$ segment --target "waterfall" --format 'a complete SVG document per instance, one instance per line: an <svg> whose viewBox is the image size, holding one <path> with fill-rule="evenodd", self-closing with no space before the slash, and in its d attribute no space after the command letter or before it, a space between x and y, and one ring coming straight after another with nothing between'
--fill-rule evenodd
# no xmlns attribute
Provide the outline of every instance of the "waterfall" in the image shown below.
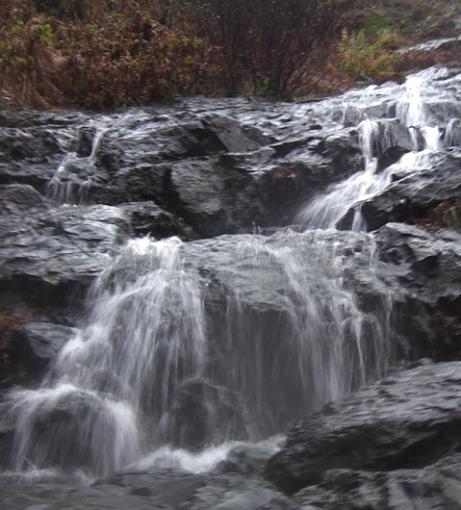
<svg viewBox="0 0 461 510"><path fill-rule="evenodd" d="M162 241L142 238L129 241L98 278L88 299L91 307L87 323L64 347L38 390L12 390L2 405L2 414L16 423L10 466L17 472L59 466L64 469L85 469L101 477L140 461L152 450L151 461L160 462L177 457L174 448L214 448L217 462L221 457L219 445L243 440L260 441L285 429L300 411L339 398L383 373L392 356L388 330L391 303L385 291L379 294L381 317L359 310L354 291L344 279L351 252L364 263L364 271L371 273L376 264L373 238L365 234L337 237L321 231L292 232L288 230L269 237L254 235L221 238L221 245L210 249L209 242L183 243L175 237ZM203 276L211 270L222 282L222 286ZM212 305L221 299L219 315ZM229 278L228 271L239 270Z"/></svg>
<svg viewBox="0 0 461 510"><path fill-rule="evenodd" d="M354 174L344 182L332 185L325 193L308 201L297 215L296 220L309 228L347 228L355 231L366 230L366 225L360 213L361 204L366 200L379 194L390 185L395 173L410 173L427 166L428 155L441 149L443 144L440 126L436 125L426 103L427 97L434 93L431 81L434 77L434 71L430 70L408 77L402 87L395 87L391 92L397 96L395 108L395 118L381 117L366 116L357 126L364 163L364 169ZM377 158L393 146L408 148L409 152L401 157L398 161L384 169L379 168ZM344 112L357 109L359 119L362 115L357 99L354 95L344 106ZM450 142L450 127L446 139ZM406 136L411 143L405 141ZM374 91L373 86L369 93Z"/></svg>
<svg viewBox="0 0 461 510"><path fill-rule="evenodd" d="M106 257L106 266L93 283L86 300L87 311L76 334L64 345L37 388L12 388L0 402L0 429L12 431L11 448L4 463L7 471L32 476L55 471L70 477L106 477L115 472L159 466L196 472L213 469L235 445L252 444L269 451L275 449L280 436L299 416L345 396L387 372L389 368L406 356L406 347L392 322L397 290L390 291L385 282L374 236L368 230L361 213L362 203L389 188L395 179L427 168L430 154L451 143L459 126L457 119L444 124L431 107L430 98L437 94L434 70L409 77L403 85L392 84L346 93L338 99L322 101L316 106L282 105L290 110L283 118L268 112L260 125L285 140L294 125L300 138L317 117L329 127L321 135L291 140L284 146L275 144L265 131L263 150L248 142L248 164L258 176L285 150L300 158L337 130L343 130L361 150L363 167L308 198L296 217L297 227L270 229L271 236L250 221L247 232L185 242L176 237L160 240L149 237L133 238ZM98 172L112 171L100 163L101 153L117 125L116 143L129 152L132 139L142 137L141 151L128 154L142 177L162 166L156 177L171 186L173 165L180 166L183 153L194 159L194 171L211 162L225 166L224 142L211 136L203 143L213 156L202 156L197 146L204 129L201 123L179 129L173 149L162 139L145 161L140 153L151 141L153 128L145 111L95 118L85 126L78 126L48 186L48 198L55 201L55 212L84 202ZM237 188L247 183L241 152L232 154L240 172ZM383 155L397 147L398 158L384 166ZM86 126L93 133L81 147L76 142ZM255 118L251 105L235 116ZM129 225L126 209L120 206L116 213ZM169 188L161 200L175 200L177 195ZM135 172L134 188L145 182ZM161 128L175 124L168 115ZM198 212L206 217L208 205ZM185 176L193 182L192 171ZM316 152L314 162L322 159Z"/></svg>
<svg viewBox="0 0 461 510"><path fill-rule="evenodd" d="M104 139L104 137L109 128L106 125L108 119L100 119L94 127L95 133L92 140L90 152L87 156L81 155L76 152L67 152L62 159L48 185L47 193L50 198L64 204L74 203L78 204L84 201L88 190L91 186L93 180L91 172L97 160L97 156Z"/></svg>

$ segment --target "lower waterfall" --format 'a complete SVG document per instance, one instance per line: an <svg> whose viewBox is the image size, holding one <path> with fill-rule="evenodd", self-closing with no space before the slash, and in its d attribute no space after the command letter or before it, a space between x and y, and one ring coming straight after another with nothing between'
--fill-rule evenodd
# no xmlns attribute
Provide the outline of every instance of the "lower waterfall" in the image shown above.
<svg viewBox="0 0 461 510"><path fill-rule="evenodd" d="M129 241L99 277L88 299L89 317L85 326L65 345L39 389L12 391L2 406L3 414L16 423L10 462L12 469L19 472L56 466L66 469L82 469L101 477L127 468L143 458L147 452L167 446L199 451L234 441L259 441L282 432L300 412L337 399L384 373L392 352L389 331L390 298L382 292L379 317L359 310L351 282L345 282L349 256L360 258L366 272L373 273L373 238L367 234L342 235L319 231L294 232L289 230L267 237L253 235L221 237L215 240L183 244L177 237L157 242L146 237Z"/></svg>

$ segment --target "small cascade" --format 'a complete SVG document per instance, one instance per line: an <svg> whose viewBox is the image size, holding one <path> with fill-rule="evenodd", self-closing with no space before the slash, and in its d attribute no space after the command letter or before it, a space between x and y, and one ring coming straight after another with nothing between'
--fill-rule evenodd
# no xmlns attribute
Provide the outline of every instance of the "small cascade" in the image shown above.
<svg viewBox="0 0 461 510"><path fill-rule="evenodd" d="M390 297L384 292L377 292L379 315L361 312L353 290L344 278L351 250L363 262L366 273L374 272L374 241L367 235L339 238L317 231L298 233L286 231L267 238L257 235L223 238L221 246L210 251L206 242L184 244L176 238L155 242L147 237L129 241L98 279L89 298L91 312L86 326L65 346L39 389L12 391L2 405L2 415L16 424L9 467L17 472L44 470L57 466L67 470L85 470L94 475L105 475L143 461L147 451L155 452L146 458L159 465L189 458L180 448L204 449L216 453L216 462L222 460L222 445L241 440L260 441L285 429L302 409L315 408L327 401L336 400L384 372L393 355L389 339ZM229 269L237 271L229 280ZM215 278L203 278L211 271Z"/></svg>
<svg viewBox="0 0 461 510"><path fill-rule="evenodd" d="M85 201L87 193L93 182L93 168L96 164L97 155L108 128L103 125L97 127L92 140L90 154L87 156L82 156L75 152L70 152L65 154L54 175L48 185L48 196L59 203L66 204L77 204Z"/></svg>
<svg viewBox="0 0 461 510"><path fill-rule="evenodd" d="M55 465L65 468L87 468L98 475L106 475L131 463L140 455L141 447L146 440L140 427L141 420L152 419L150 441L159 441L162 433L161 421L176 394L179 380L202 376L206 356L206 349L200 293L192 278L181 269L178 254L181 242L175 238L155 243L147 239L132 240L96 282L91 300L93 308L88 324L63 348L54 366L39 389L13 391L2 405L6 414L13 416L17 424L11 455L12 468L19 471L35 468L48 468Z"/></svg>
<svg viewBox="0 0 461 510"><path fill-rule="evenodd" d="M390 184L390 176L388 172L377 173L378 162L377 157L379 145L390 135L385 130L382 134L378 120L367 119L362 121L358 127L360 140L360 144L364 160L364 170L354 174L344 182L333 186L330 191L313 199L297 216L297 221L309 228L334 228L340 226L356 231L364 230L363 220L360 213L360 208L354 206L379 192ZM352 210L352 216L346 216Z"/></svg>
<svg viewBox="0 0 461 510"><path fill-rule="evenodd" d="M441 127L434 123L425 99L432 91L431 81L434 71L430 70L408 77L403 87L394 87L393 93L398 97L395 109L397 115L394 119L386 117L367 117L358 124L360 142L364 163L364 170L353 174L350 178L343 182L333 185L323 194L309 201L297 215L296 220L308 228L344 228L356 231L365 230L366 226L360 211L363 202L385 190L392 182L394 173L408 174L427 167L430 154L441 149L444 144ZM380 168L378 158L393 147L401 147L404 153L398 161L385 168ZM445 138L445 144L450 145L454 121L449 122ZM351 110L355 106L345 103L344 112ZM385 114L390 114L388 109Z"/></svg>

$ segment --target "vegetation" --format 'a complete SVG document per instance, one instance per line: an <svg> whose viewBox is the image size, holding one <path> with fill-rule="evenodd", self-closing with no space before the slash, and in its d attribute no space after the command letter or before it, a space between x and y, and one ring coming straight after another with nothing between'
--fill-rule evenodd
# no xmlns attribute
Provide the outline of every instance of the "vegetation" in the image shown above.
<svg viewBox="0 0 461 510"><path fill-rule="evenodd" d="M434 2L423 0L233 0L2 0L0 7L0 108L10 105L41 107L66 106L100 109L144 103L154 100L168 100L178 94L250 94L285 97L332 92L350 85L363 76L379 81L398 77L412 66L407 59L394 51L426 34L448 33L456 1Z"/></svg>

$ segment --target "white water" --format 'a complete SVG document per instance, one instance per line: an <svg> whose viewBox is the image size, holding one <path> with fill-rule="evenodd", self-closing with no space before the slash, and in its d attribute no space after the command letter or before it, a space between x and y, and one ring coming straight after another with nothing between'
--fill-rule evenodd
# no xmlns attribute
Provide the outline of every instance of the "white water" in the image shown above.
<svg viewBox="0 0 461 510"><path fill-rule="evenodd" d="M435 124L427 104L427 98L436 94L432 81L434 77L434 69L408 77L403 86L390 88L396 100L396 120L400 126L400 131L393 132L394 128L387 118L367 116L358 126L359 137L364 163L363 171L355 173L345 181L331 186L325 193L309 201L297 215L297 221L309 228L335 228L339 226L356 231L367 230L360 209L363 202L385 190L391 183L395 174L409 174L428 167L430 154L441 149L443 145L441 127ZM401 144L399 137L404 133L402 129L407 131L412 144L411 151L394 164L379 172L377 157L392 146ZM447 146L450 142L450 124L448 125L446 139ZM353 108L354 103L346 103L345 111Z"/></svg>
<svg viewBox="0 0 461 510"><path fill-rule="evenodd" d="M242 235L218 248L210 268L226 279L227 257L233 258L240 273L227 282L227 308L219 319L205 309L204 301L211 284L200 275L207 266L208 246L192 245L192 253L177 237L158 242L145 237L128 242L98 279L89 300L92 309L86 326L66 344L39 390L13 390L1 406L6 420L16 422L10 469L35 477L58 465L65 470L85 470L88 474L102 476L134 466L172 467L199 472L220 463L241 440L260 441L284 430L302 407L314 408L329 400L335 400L383 373L392 355L388 329L391 304L385 292L381 296L382 318L359 311L354 293L347 289L342 276L348 263L350 248L364 261L366 274L374 272L374 245L371 236L359 235L350 240L318 231L299 233L287 231L269 237ZM266 295L278 315L266 315L263 308ZM201 453L188 452L185 448L199 437Z"/></svg>
<svg viewBox="0 0 461 510"><path fill-rule="evenodd" d="M48 185L48 196L60 203L80 203L84 201L87 195L88 189L91 188L93 181L91 171L92 167L95 165L98 152L103 142L105 134L109 129L106 125L108 119L103 119L94 125L95 133L92 142L91 152L88 156L82 157L74 152L69 152L65 154L55 173L50 181ZM83 169L86 165L89 171L88 175L83 181L81 176L82 168L78 163L83 163Z"/></svg>
<svg viewBox="0 0 461 510"><path fill-rule="evenodd" d="M89 313L77 335L66 344L39 388L12 390L0 405L1 423L14 424L15 432L6 475L32 480L66 477L86 481L118 471L168 468L199 473L214 469L235 447L250 446L273 452L277 449L279 433L286 430L299 414L338 399L384 373L395 358L397 340L391 330L392 295L379 284L373 236L360 232L366 229L359 209L363 201L387 189L395 175L406 175L427 167L430 155L451 141L457 121L449 121L442 141L442 129L428 105L428 97L437 96L433 71L410 77L403 87L392 84L353 93L317 106L335 116L341 103L341 119L358 118L355 125L364 161L363 169L310 201L298 217L308 229L300 234L289 230L269 237L258 235L227 236L208 241L185 243L176 238L161 241L145 238L131 240L120 250L97 280L88 299ZM111 119L99 120L90 155L84 159L68 152L50 183L49 195L62 203L79 203L92 181L83 181L71 168L75 164L95 165ZM398 135L407 138L409 152L390 167L378 171L378 156L398 141ZM357 283L373 284L375 304L365 313L353 287ZM289 106L295 110L286 122L306 122L306 106ZM124 131L124 144L143 134L131 125ZM342 221L358 233L330 231ZM388 105L373 116L374 106L387 101ZM276 129L285 129L284 123L276 120ZM129 118L123 116L116 121L122 124Z"/></svg>

